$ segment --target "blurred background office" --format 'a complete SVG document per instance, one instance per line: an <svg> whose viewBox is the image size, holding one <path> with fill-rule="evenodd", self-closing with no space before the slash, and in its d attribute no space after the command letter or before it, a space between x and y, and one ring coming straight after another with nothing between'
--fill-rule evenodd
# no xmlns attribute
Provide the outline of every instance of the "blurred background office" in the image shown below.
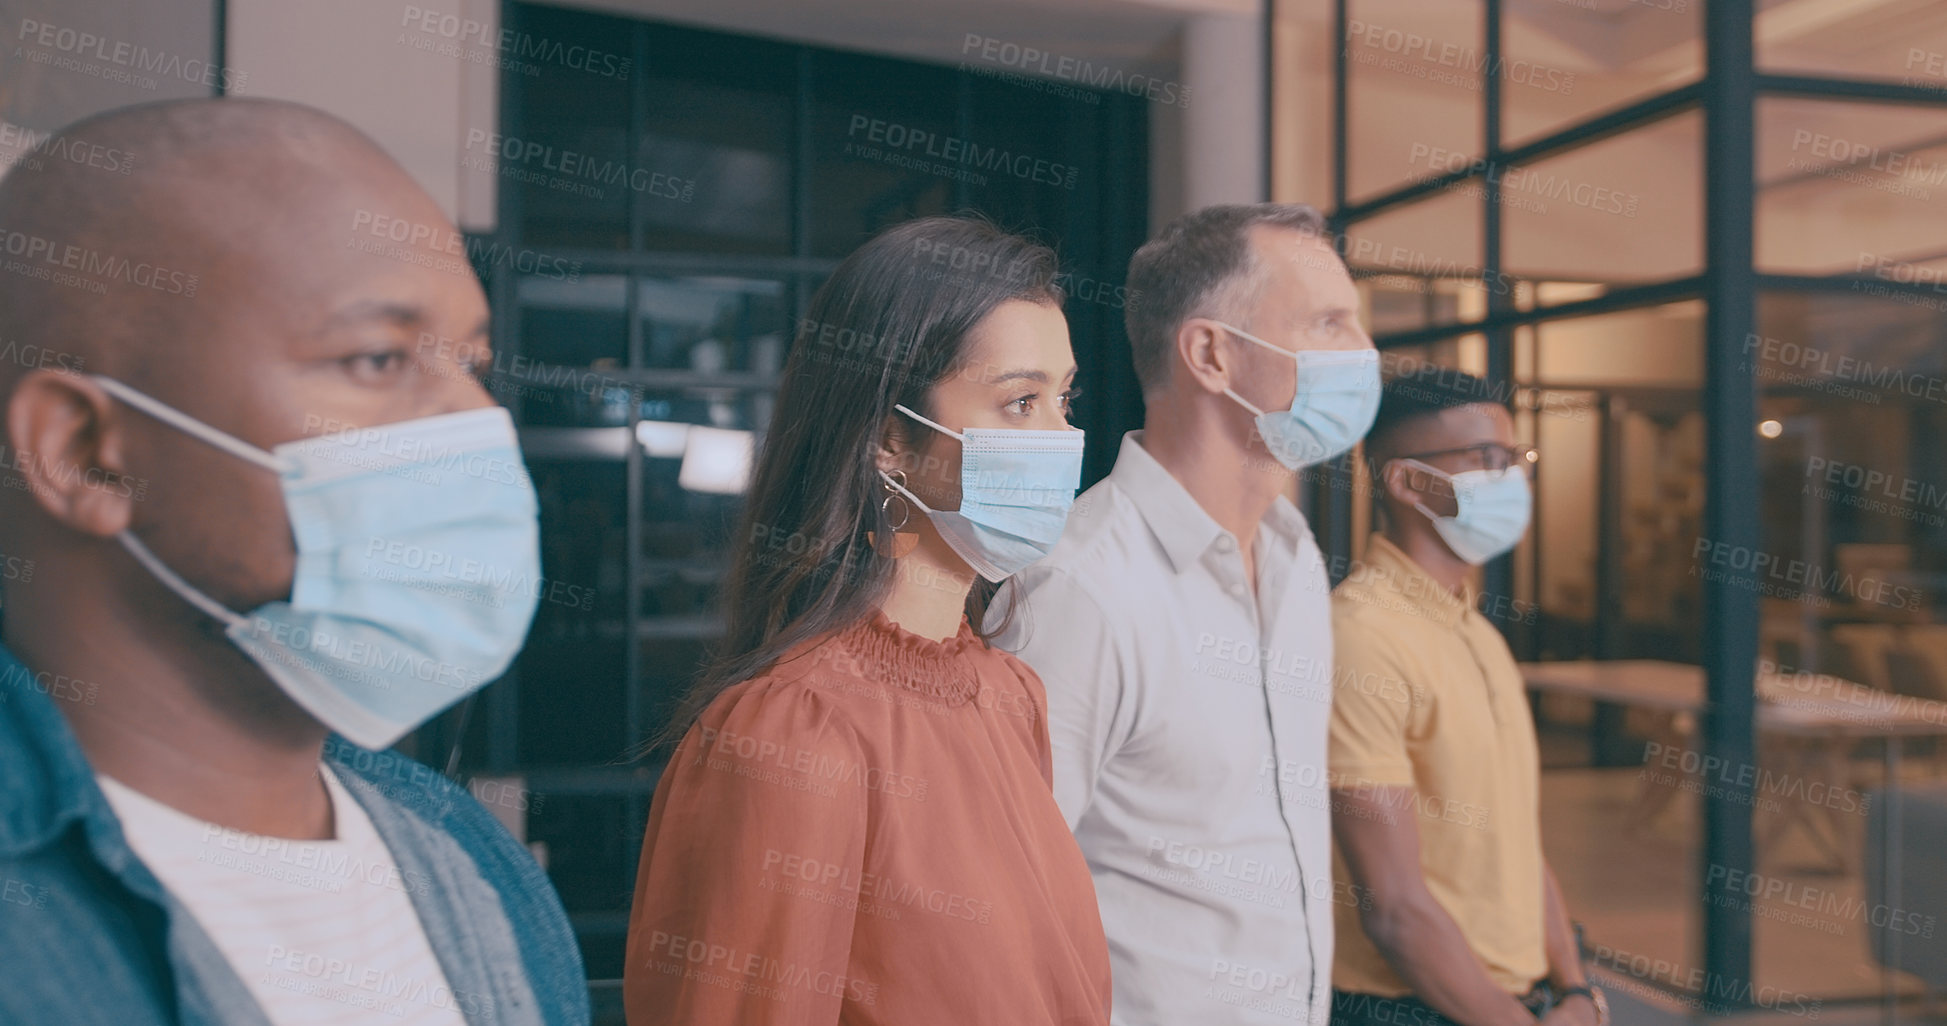
<svg viewBox="0 0 1947 1026"><path fill-rule="evenodd" d="M1947 347L1947 9L1928 0L635 0L537 4L491 0L0 0L0 168L52 158L44 134L86 113L148 100L222 92L306 101L362 126L415 175L461 225L494 311L493 391L515 412L543 504L546 575L540 615L513 673L406 744L471 787L542 858L573 916L592 978L618 977L632 876L658 764L631 756L685 686L720 625L714 601L749 460L807 300L840 258L881 227L918 215L971 209L1056 244L1064 262L1092 484L1142 413L1122 331L1126 259L1156 225L1209 202L1311 202L1334 217L1389 372L1435 363L1488 377L1537 451L1535 525L1525 543L1487 569L1480 598L1526 664L1543 740L1545 842L1621 1022L1738 1015L1839 1020L1943 1018L1930 993L1947 980L1947 801L1939 790L1947 685ZM1341 577L1372 526L1368 491L1347 461L1306 474L1298 497Z"/></svg>

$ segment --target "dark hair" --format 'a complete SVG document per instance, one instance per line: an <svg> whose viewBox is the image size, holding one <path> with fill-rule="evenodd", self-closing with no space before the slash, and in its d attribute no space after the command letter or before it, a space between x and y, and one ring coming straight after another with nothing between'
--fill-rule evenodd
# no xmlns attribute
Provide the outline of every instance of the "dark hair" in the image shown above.
<svg viewBox="0 0 1947 1026"><path fill-rule="evenodd" d="M1245 297L1224 294L1242 279L1253 283L1258 276L1255 255L1248 243L1248 229L1258 225L1280 227L1324 237L1327 225L1317 210L1304 204L1263 203L1206 207L1175 219L1132 256L1126 284L1132 295L1141 295L1142 302L1127 305L1124 318L1137 377L1146 394L1165 385L1177 330L1185 319L1195 316L1228 315L1229 309Z"/></svg>
<svg viewBox="0 0 1947 1026"><path fill-rule="evenodd" d="M1503 398L1483 378L1449 367L1422 362L1409 371L1403 371L1389 379L1383 386L1381 402L1372 427L1366 437L1366 454L1375 475L1382 461L1393 456L1392 436L1401 425L1454 408L1484 403L1500 404Z"/></svg>
<svg viewBox="0 0 1947 1026"><path fill-rule="evenodd" d="M764 672L794 645L867 618L889 592L895 560L874 550L866 533L890 534L882 509L877 454L889 417L901 442L913 427L892 409L899 403L930 416L931 387L963 368L969 331L1004 301L1026 300L1060 307L1063 301L1053 250L973 217L928 217L888 228L847 257L814 296L787 362L772 420L758 456L724 586L727 634L668 724L644 749L678 742L696 718L725 688ZM977 578L966 611L977 631L996 586Z"/></svg>

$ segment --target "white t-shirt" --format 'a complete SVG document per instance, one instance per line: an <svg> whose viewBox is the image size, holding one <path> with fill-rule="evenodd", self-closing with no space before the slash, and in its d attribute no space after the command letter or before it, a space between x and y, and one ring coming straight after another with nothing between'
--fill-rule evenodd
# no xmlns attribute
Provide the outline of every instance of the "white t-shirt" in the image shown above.
<svg viewBox="0 0 1947 1026"><path fill-rule="evenodd" d="M319 767L333 807L336 839L325 841L289 840L239 832L187 816L106 776L96 776L136 853L211 937L276 1026L372 1022L435 1026L464 1026L463 1010L485 1002L486 996L456 995L450 988L412 904L412 895L431 885L421 874L401 871L362 808L327 767Z"/></svg>

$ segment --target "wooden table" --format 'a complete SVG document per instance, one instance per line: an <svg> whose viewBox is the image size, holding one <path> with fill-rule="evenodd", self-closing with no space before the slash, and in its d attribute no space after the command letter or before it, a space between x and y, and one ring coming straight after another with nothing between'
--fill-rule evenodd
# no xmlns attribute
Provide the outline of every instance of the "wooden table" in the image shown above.
<svg viewBox="0 0 1947 1026"><path fill-rule="evenodd" d="M1825 675L1754 673L1758 696L1757 729L1762 733L1828 737L1838 734L1857 738L1900 736L1947 735L1947 703L1894 694ZM1701 713L1705 707L1706 679L1702 666L1651 660L1523 662L1519 667L1530 690L1575 695L1598 701L1675 713Z"/></svg>
<svg viewBox="0 0 1947 1026"><path fill-rule="evenodd" d="M1897 786L1898 738L1947 734L1947 704L1881 691L1823 674L1759 672L1754 675L1759 700L1756 715L1761 761L1775 764L1766 773L1831 783L1847 780L1850 754L1862 739L1879 738L1885 742L1886 785ZM1685 720L1705 711L1706 678L1700 666L1652 660L1583 661L1521 663L1525 682L1533 690L1652 710L1663 715L1651 741L1688 754L1692 728ZM1811 802L1801 786L1780 802L1758 793L1758 811L1776 811L1760 835L1760 851L1771 849L1798 825L1841 871L1849 871L1858 838L1856 821L1833 805ZM1646 765L1644 779L1625 826L1633 832L1648 826L1685 785Z"/></svg>
<svg viewBox="0 0 1947 1026"><path fill-rule="evenodd" d="M1826 780L1846 779L1851 751L1866 738L1882 739L1885 799L1882 871L1887 894L1899 895L1901 844L1898 792L1901 739L1914 736L1947 736L1947 703L1890 693L1826 675L1773 673L1760 670L1753 675L1759 701L1754 718L1762 755L1784 760L1786 773L1823 773ZM1687 748L1690 730L1677 728L1681 719L1706 709L1706 678L1703 667L1652 660L1530 662L1519 665L1528 688L1541 692L1574 695L1597 701L1654 710L1664 715L1663 742ZM1815 841L1834 855L1841 871L1850 872L1849 854L1863 834L1863 823L1847 824L1835 807L1811 803L1799 788L1800 797L1786 803L1760 842L1760 852L1771 847L1796 823L1802 823ZM1647 774L1630 819L1633 827L1643 826L1674 798L1677 787L1656 787ZM1888 1015L1894 1006L1895 992L1891 957L1882 968L1882 1004ZM1835 836L1828 839L1813 825L1818 812L1825 813Z"/></svg>

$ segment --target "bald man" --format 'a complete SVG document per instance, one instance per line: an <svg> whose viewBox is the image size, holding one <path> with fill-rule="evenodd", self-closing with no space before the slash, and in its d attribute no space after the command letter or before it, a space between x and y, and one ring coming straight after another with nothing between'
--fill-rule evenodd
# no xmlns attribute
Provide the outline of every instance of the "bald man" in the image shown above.
<svg viewBox="0 0 1947 1026"><path fill-rule="evenodd" d="M385 747L503 671L523 640L539 589L535 503L509 421L458 357L485 362L487 309L455 228L401 169L355 129L306 107L256 100L193 100L130 107L71 125L62 135L134 154L134 173L114 176L80 161L19 167L0 183L0 717L0 1023L586 1023L589 1013L579 955L558 900L529 854L462 790Z"/></svg>

